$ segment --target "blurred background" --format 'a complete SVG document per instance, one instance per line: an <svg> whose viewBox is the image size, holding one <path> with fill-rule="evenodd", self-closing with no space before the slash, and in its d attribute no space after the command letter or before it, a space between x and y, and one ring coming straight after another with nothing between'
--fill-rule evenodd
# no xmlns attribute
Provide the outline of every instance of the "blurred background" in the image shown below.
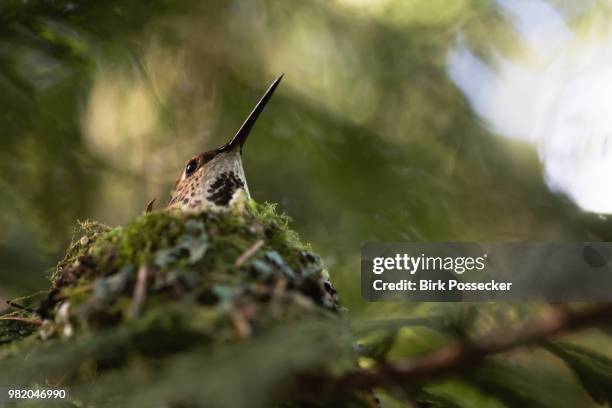
<svg viewBox="0 0 612 408"><path fill-rule="evenodd" d="M612 231L606 213L612 212L612 145L607 141L612 135L612 53L609 4L603 1L475 0L400 0L216 1L172 0L130 1L4 0L0 10L0 297L17 296L48 287L47 272L61 258L77 220L93 219L117 226L140 214L152 197L162 206L188 157L218 146L231 137L271 81L282 72L285 79L256 126L243 154L250 190L256 200L274 202L294 220L293 228L323 256L345 305L357 316L403 313L417 304L368 304L361 300L359 285L360 243L373 240L466 241L548 240L561 241L612 240Z"/></svg>

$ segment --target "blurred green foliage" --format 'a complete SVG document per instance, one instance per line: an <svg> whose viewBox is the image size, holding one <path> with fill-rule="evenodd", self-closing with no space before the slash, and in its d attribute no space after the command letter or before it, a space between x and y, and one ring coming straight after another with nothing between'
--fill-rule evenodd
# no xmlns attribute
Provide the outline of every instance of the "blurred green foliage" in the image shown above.
<svg viewBox="0 0 612 408"><path fill-rule="evenodd" d="M293 228L322 255L346 306L351 309L355 325L383 317L400 327L390 340L388 327L380 334L386 345L371 348L390 351L393 356L408 356L445 342L444 338L411 329L406 316L442 315L455 336L467 327L464 313L472 306L403 304L366 304L359 296L359 245L366 240L611 240L609 220L582 212L564 197L551 193L544 183L536 153L525 144L496 137L478 118L447 76L445 56L459 35L486 59L492 42L504 49L514 35L491 0L432 1L426 0L339 1L311 0L301 2L220 0L86 1L47 0L27 1L9 0L0 6L0 297L16 296L49 286L45 273L61 258L77 219L95 219L113 225L122 224L139 214L153 196L162 204L185 161L192 155L224 143L233 134L269 82L284 71L284 83L260 119L245 149L244 161L251 192L256 200L275 202L294 219ZM527 385L495 381L495 372L512 373L518 382L535 365L548 365L550 355L506 367L493 365L467 378L450 380L420 394L432 407L463 399L466 405L529 404L554 407L559 400L527 401L528 393L509 395ZM517 324L537 306L481 306L470 333L480 333L498 325ZM592 357L571 350L562 355L583 363ZM556 6L571 13L571 2L555 1ZM542 387L552 398L560 383ZM560 375L575 386L579 383L565 370ZM593 399L601 402L607 394L598 390ZM611 353L606 339L602 352ZM580 381L594 382L581 374Z"/></svg>

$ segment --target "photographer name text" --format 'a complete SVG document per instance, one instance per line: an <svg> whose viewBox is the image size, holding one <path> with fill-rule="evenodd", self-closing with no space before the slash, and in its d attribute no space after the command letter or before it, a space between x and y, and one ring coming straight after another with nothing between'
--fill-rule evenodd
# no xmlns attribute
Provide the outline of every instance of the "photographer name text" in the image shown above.
<svg viewBox="0 0 612 408"><path fill-rule="evenodd" d="M447 271L460 275L472 271L482 271L486 268L487 254L479 256L444 257L421 254L417 256L412 256L408 254L397 254L391 257L376 257L372 259L372 274L381 275L388 271L402 271L412 276L418 272ZM376 279L372 281L372 288L376 291L507 291L511 290L512 282L494 280L474 282L465 282L455 279L429 279L421 278L417 280L403 279L393 282L387 282L383 279Z"/></svg>

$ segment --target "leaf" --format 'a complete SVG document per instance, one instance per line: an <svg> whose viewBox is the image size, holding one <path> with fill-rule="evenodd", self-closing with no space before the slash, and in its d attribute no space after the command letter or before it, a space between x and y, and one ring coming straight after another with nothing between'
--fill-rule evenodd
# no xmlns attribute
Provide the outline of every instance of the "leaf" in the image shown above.
<svg viewBox="0 0 612 408"><path fill-rule="evenodd" d="M563 342L549 342L544 345L546 349L560 358L573 370L582 385L595 402L601 404L612 404L612 360L604 355L580 346Z"/></svg>
<svg viewBox="0 0 612 408"><path fill-rule="evenodd" d="M461 408L463 405L458 404L449 398L441 395L437 395L424 390L419 390L421 391L416 392L413 398L416 402L419 408Z"/></svg>
<svg viewBox="0 0 612 408"><path fill-rule="evenodd" d="M485 393L478 387L468 383L459 378L455 378L441 381L419 390L407 390L412 399L416 401L418 407L442 407L451 408L459 407L498 408L503 408L505 405L495 398Z"/></svg>
<svg viewBox="0 0 612 408"><path fill-rule="evenodd" d="M389 352L393 346L395 342L397 334L397 331L393 332L387 333L381 336L376 336L376 338L371 340L367 340L359 345L358 352L360 356L370 358L376 361L385 361Z"/></svg>
<svg viewBox="0 0 612 408"><path fill-rule="evenodd" d="M590 406L590 401L571 377L558 368L547 364L542 353L531 352L524 355L513 355L512 359L498 357L486 359L477 368L467 371L463 378L476 386L483 392L495 397L510 407L521 406L555 408L563 406Z"/></svg>

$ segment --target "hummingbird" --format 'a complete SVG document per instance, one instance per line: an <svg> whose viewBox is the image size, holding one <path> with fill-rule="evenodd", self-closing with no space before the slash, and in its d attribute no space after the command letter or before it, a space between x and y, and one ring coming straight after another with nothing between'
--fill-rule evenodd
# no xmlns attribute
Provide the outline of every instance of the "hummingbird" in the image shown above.
<svg viewBox="0 0 612 408"><path fill-rule="evenodd" d="M228 208L235 198L242 194L246 199L250 197L241 157L243 147L255 123L279 84L283 75L275 79L253 109L237 132L229 142L218 148L201 153L191 158L186 164L172 191L166 208L176 208L189 211L198 211L209 208L216 210L222 210Z"/></svg>

